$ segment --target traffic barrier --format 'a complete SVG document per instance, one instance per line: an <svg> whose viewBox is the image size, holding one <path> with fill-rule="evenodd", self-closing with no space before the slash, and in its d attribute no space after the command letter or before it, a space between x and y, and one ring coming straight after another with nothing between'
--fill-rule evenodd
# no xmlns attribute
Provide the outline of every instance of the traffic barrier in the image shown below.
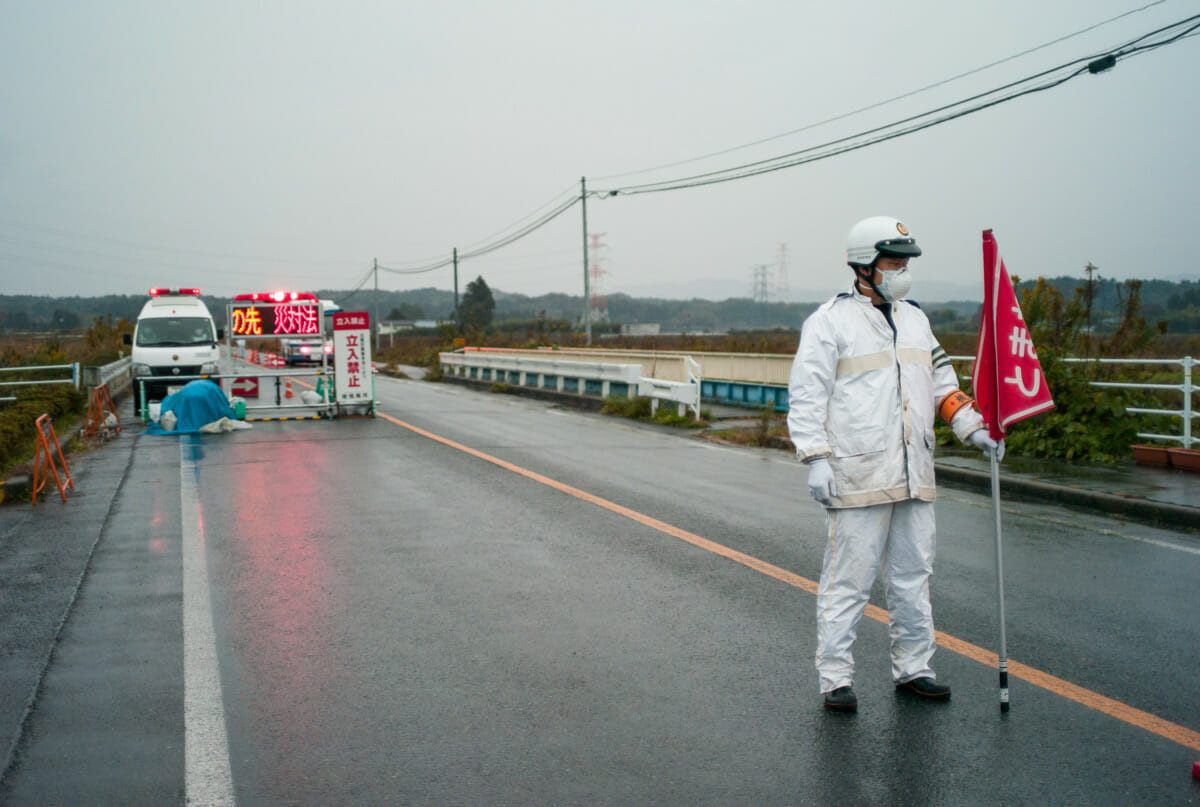
<svg viewBox="0 0 1200 807"><path fill-rule="evenodd" d="M253 398L257 399L259 396L259 380L257 376L238 376L233 379L230 390L231 396L246 398Z"/></svg>
<svg viewBox="0 0 1200 807"><path fill-rule="evenodd" d="M82 432L83 437L92 437L101 434L106 440L121 432L121 425L118 412L106 383L89 389L89 397L88 412ZM111 417L113 425L109 425Z"/></svg>
<svg viewBox="0 0 1200 807"><path fill-rule="evenodd" d="M245 422L251 423L256 422L314 420L320 420L329 419L327 415L319 415L290 416L270 417L248 417L244 418Z"/></svg>
<svg viewBox="0 0 1200 807"><path fill-rule="evenodd" d="M47 465L54 477L62 500L66 501L65 489L55 461L55 455L62 464L62 470L66 480L66 487L73 489L73 481L70 476L64 456L49 415L45 413L36 419L37 442L36 446L32 487L32 504L36 505L37 495L46 485L48 480L43 464ZM53 440L53 452L50 444Z"/></svg>

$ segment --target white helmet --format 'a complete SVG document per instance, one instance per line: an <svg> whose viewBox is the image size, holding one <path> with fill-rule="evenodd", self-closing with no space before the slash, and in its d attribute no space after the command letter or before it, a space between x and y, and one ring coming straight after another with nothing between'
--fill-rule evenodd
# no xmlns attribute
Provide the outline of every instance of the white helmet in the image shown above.
<svg viewBox="0 0 1200 807"><path fill-rule="evenodd" d="M897 219L885 216L875 216L861 220L848 231L847 262L853 267L864 267L873 265L881 254L892 255L900 257L916 257L922 254L908 228Z"/></svg>

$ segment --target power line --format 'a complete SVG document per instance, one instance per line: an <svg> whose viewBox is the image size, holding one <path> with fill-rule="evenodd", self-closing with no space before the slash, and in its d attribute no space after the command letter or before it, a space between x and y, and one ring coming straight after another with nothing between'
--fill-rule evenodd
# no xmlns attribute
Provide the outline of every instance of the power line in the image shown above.
<svg viewBox="0 0 1200 807"><path fill-rule="evenodd" d="M515 227L555 204L560 200L569 194L573 196L576 194L575 190L577 183L573 182L556 194L548 201L511 224L496 231L480 239L476 242L467 245L467 249L471 249L479 244L487 242L510 229Z"/></svg>
<svg viewBox="0 0 1200 807"><path fill-rule="evenodd" d="M1097 73L1112 68L1118 59L1140 54L1190 36L1200 27L1196 22L1200 15L1195 15L1139 36L1098 56L1081 57L983 92L893 122L782 155L705 173L597 192L587 194L602 197L662 192L739 180L813 162L901 137L1031 94L1054 88L1086 72ZM483 256L523 238L557 218L582 200L581 196L573 195L564 202L520 229L498 240L458 254L459 260ZM381 270L395 274L418 274L437 270L451 264L452 259L442 259L426 265L403 269L379 266ZM1154 37L1180 28L1184 29L1159 40L1137 45ZM1062 74L1039 85L1024 86L1055 74Z"/></svg>
<svg viewBox="0 0 1200 807"><path fill-rule="evenodd" d="M53 236L63 236L71 239L95 242L139 250L229 260L240 260L267 263L302 264L324 266L344 266L347 261L309 260L282 257L243 255L196 250L141 243L80 233L64 229L42 226L7 218L0 218L0 225L20 227L24 230L37 230ZM27 241L32 239L22 233L17 237ZM85 251L80 247L64 247L78 251ZM94 253L104 257L105 253Z"/></svg>
<svg viewBox="0 0 1200 807"><path fill-rule="evenodd" d="M1082 57L972 96L889 123L820 144L766 159L699 174L587 194L602 197L662 192L744 179L827 158L907 135L1024 96L1056 87L1085 72L1097 73L1112 68L1117 59L1154 49L1188 36L1200 26L1194 26L1161 41L1134 47L1137 43L1200 19L1199 14L1134 38L1100 56ZM1062 37L942 81L798 130L747 144L755 145L812 128L899 100L1013 60L1160 4L1166 0L1155 1ZM525 226L497 240L458 253L459 260L483 256L524 238L557 218L583 199L573 193L568 199ZM378 265L378 269L394 274L420 274L435 271L451 264L454 260L446 258L402 268ZM518 220L513 226L534 216L573 188L573 183L549 202ZM1029 83L1063 71L1070 72L1039 85L1028 87ZM713 156L744 148L743 146L708 155ZM670 164L677 165L695 161L702 157ZM612 176L617 177L646 172L637 171ZM1009 91L1007 95L985 99Z"/></svg>
<svg viewBox="0 0 1200 807"><path fill-rule="evenodd" d="M786 154L700 174L621 188L608 192L629 195L667 191L726 182L772 172L852 151L909 134L1027 95L1056 87L1085 72L1098 73L1111 68L1118 59L1146 52L1187 37L1200 27L1196 22L1200 15L1195 15L1135 38L1100 56L1082 57L987 91L887 124ZM963 105L981 100L1071 68L1075 68L1061 77L962 109ZM1137 43L1189 24L1190 27L1161 40L1133 47Z"/></svg>
<svg viewBox="0 0 1200 807"><path fill-rule="evenodd" d="M460 262L466 259L480 257L500 249L531 234L560 216L582 200L576 195L561 203L555 208L518 230L500 239L472 250L459 252L458 257ZM410 275L430 272L447 266L454 262L450 257L424 266L402 269L379 265L379 270L394 274Z"/></svg>
<svg viewBox="0 0 1200 807"><path fill-rule="evenodd" d="M1161 4L1167 0L1156 0L1138 8L1130 10L1087 27L1012 55L905 93L782 133L703 155L653 167L612 175L597 177L596 181L622 178L692 163L750 148L824 126L916 95L1009 62L1071 39L1123 18Z"/></svg>
<svg viewBox="0 0 1200 807"><path fill-rule="evenodd" d="M560 202L564 195L573 189L575 182L565 189L557 193L548 201L510 224L479 240L468 245L468 249L483 244L532 218L547 208ZM448 259L437 257L412 262L406 266L379 267L385 271L398 274L419 274L441 268L452 263L452 259Z"/></svg>
<svg viewBox="0 0 1200 807"><path fill-rule="evenodd" d="M374 266L364 274L362 278L350 291L351 292L340 299L339 306L344 308L347 302L359 293L364 285L370 280L374 273Z"/></svg>

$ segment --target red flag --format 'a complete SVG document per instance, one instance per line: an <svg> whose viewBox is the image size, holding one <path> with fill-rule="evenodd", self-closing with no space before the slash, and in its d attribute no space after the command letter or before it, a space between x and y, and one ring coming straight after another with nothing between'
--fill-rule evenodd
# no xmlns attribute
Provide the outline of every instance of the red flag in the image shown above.
<svg viewBox="0 0 1200 807"><path fill-rule="evenodd" d="M973 388L978 407L993 439L1002 439L1011 424L1052 408L1054 403L1017 301L1014 290L991 230L984 230L983 238L984 302L973 375Z"/></svg>

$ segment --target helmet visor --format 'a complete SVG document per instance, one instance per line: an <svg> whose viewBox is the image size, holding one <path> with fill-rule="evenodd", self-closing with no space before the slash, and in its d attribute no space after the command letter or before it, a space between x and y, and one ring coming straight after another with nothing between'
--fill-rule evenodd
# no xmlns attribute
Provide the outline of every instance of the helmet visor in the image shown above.
<svg viewBox="0 0 1200 807"><path fill-rule="evenodd" d="M888 239L876 242L875 249L882 254L903 257L917 257L921 255L922 251L916 243L915 239L911 238L898 238L894 239Z"/></svg>

